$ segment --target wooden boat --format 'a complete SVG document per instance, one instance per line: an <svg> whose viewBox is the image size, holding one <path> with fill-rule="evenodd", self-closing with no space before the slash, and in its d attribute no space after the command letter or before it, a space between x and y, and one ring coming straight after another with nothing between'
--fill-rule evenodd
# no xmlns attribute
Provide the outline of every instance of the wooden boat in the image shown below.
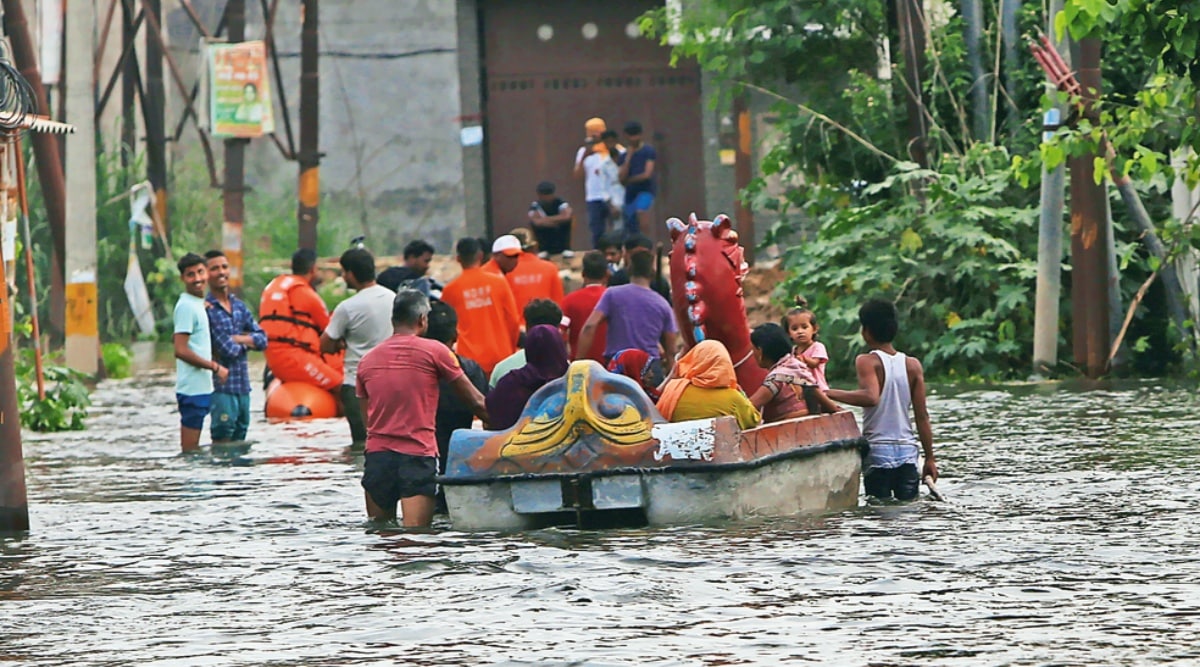
<svg viewBox="0 0 1200 667"><path fill-rule="evenodd" d="M594 361L573 362L565 377L548 384L532 396L516 426L504 432L458 430L452 437L445 475L441 476L453 527L462 530L518 530L565 524L586 527L616 525L664 525L720 522L755 517L782 517L844 509L857 505L861 471L861 448L866 444L850 412L803 417L742 431L731 417L668 424L636 383L624 376L609 373Z"/></svg>

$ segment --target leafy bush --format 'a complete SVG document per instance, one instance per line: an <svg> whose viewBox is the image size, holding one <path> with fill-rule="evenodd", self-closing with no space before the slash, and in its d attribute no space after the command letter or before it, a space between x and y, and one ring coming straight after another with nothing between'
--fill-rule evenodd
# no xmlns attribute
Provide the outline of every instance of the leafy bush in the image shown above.
<svg viewBox="0 0 1200 667"><path fill-rule="evenodd" d="M1005 150L980 144L960 162L944 161L942 171L923 170L911 163L901 163L889 177L850 196L813 196L803 212L817 223L816 237L787 249L783 263L794 272L783 288L791 295L804 294L815 312L831 355L830 372L840 375L852 374L854 355L862 349L856 312L863 301L878 296L895 300L902 319L897 346L921 358L932 374L959 377L1015 377L1030 368L1033 316L1032 297L1036 271L1037 210L1014 183ZM906 190L919 183L924 191L920 199Z"/></svg>
<svg viewBox="0 0 1200 667"><path fill-rule="evenodd" d="M106 373L109 378L116 379L131 377L133 357L128 347L120 343L104 343L101 348L101 353Z"/></svg>
<svg viewBox="0 0 1200 667"><path fill-rule="evenodd" d="M36 370L33 350L24 350L17 356L18 401L21 423L23 427L42 432L52 432L85 429L84 423L90 403L88 387L82 382L85 376L78 371L52 364L46 364L43 369L46 385L45 399L40 399L37 391Z"/></svg>

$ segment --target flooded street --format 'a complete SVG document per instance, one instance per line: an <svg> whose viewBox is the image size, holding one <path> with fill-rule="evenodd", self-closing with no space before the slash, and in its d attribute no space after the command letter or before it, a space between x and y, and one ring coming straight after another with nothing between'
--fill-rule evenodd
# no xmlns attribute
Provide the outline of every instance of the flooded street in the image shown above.
<svg viewBox="0 0 1200 667"><path fill-rule="evenodd" d="M841 665L1069 665L1200 663L1200 412L1194 384L1133 383L1084 392L1058 385L959 390L934 386L931 408L947 504L925 501L902 507L863 506L840 514L790 522L607 532L554 530L512 535L455 533L445 524L431 534L379 533L364 523L359 461L344 453L349 438L343 421L269 425L261 418L262 395L254 394L253 449L234 459L180 458L171 373L157 371L133 380L102 383L88 432L27 436L25 444L32 530L26 538L0 540L0 663L20 665L473 665L477 664L716 665L804 662Z"/></svg>

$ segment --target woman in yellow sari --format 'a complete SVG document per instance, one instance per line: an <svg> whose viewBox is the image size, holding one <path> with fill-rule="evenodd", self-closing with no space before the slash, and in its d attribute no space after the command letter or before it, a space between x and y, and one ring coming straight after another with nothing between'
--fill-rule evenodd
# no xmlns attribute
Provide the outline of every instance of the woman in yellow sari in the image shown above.
<svg viewBox="0 0 1200 667"><path fill-rule="evenodd" d="M762 419L759 412L738 387L735 370L727 349L717 340L705 340L689 350L677 363L657 405L659 412L671 422L677 422L733 415L742 429L757 427Z"/></svg>

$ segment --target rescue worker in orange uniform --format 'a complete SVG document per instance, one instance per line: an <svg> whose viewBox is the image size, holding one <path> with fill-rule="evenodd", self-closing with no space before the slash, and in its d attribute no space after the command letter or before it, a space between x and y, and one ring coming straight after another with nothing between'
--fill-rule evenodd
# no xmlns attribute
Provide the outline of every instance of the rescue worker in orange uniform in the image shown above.
<svg viewBox="0 0 1200 667"><path fill-rule="evenodd" d="M535 299L548 299L561 306L564 296L564 289L557 265L550 261L541 259L536 255L537 243L525 228L517 228L509 234L497 238L492 247L492 258L483 266L484 270L504 276L509 284L516 302L518 312L522 314L522 326L524 326L523 315L524 307Z"/></svg>
<svg viewBox="0 0 1200 667"><path fill-rule="evenodd" d="M338 390L343 382L342 354L323 355L320 350L320 338L330 320L330 315L315 287L319 282L316 265L317 257L313 250L301 249L292 256L292 273L278 276L263 291L259 310L261 327L268 335L269 343L265 358L271 372L280 382L302 382L332 391Z"/></svg>

